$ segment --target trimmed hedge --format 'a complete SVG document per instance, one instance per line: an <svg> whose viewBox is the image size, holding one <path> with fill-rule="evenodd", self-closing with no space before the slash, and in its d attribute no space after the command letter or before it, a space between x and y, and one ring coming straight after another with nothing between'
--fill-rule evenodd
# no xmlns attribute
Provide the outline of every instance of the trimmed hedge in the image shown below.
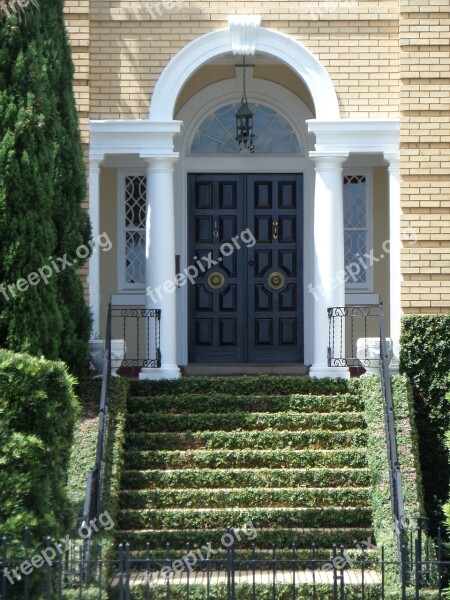
<svg viewBox="0 0 450 600"><path fill-rule="evenodd" d="M196 413L263 412L270 413L294 411L306 413L354 412L363 410L363 404L362 399L355 395L350 394L334 395L304 395L295 393L283 396L278 395L262 396L235 395L215 392L210 395L189 393L179 396L161 396L144 398L140 396L132 397L129 402L129 412L146 412L150 413L165 412L174 414L187 413Z"/></svg>
<svg viewBox="0 0 450 600"><path fill-rule="evenodd" d="M175 451L126 451L126 469L167 469L194 468L271 468L340 467L355 468L367 466L366 451L361 449L343 450L247 450L191 450L183 452Z"/></svg>
<svg viewBox="0 0 450 600"><path fill-rule="evenodd" d="M50 532L56 537L67 532L74 524L66 489L69 458L75 424L80 408L74 392L74 380L63 363L50 361L0 349L0 536L7 536L10 545L22 540L24 526L30 527L33 539L41 541Z"/></svg>
<svg viewBox="0 0 450 600"><path fill-rule="evenodd" d="M287 487L317 488L324 487L337 487L347 485L351 487L366 487L369 483L369 469L335 468L321 468L291 469L287 468L273 469L261 468L257 470L245 469L186 469L163 471L124 471L122 478L122 489L136 489L152 487L166 488L226 488L231 480L234 487L270 487L274 488Z"/></svg>
<svg viewBox="0 0 450 600"><path fill-rule="evenodd" d="M413 315L404 317L402 327L400 365L401 372L408 376L412 385L415 411L419 436L419 450L422 472L426 485L424 490L425 506L430 522L430 531L435 536L438 528L443 522L442 506L449 496L450 467L445 439L446 432L450 429L450 413L448 403L445 398L450 389L448 375L450 371L450 314L445 315Z"/></svg>
<svg viewBox="0 0 450 600"><path fill-rule="evenodd" d="M239 429L256 430L263 430L269 428L298 431L298 430L323 429L339 431L358 428L362 428L364 424L364 417L362 413L294 413L290 412L272 413L236 413L190 414L177 415L162 413L146 413L142 412L130 414L127 424L129 431L156 432L209 431L213 430L234 431Z"/></svg>

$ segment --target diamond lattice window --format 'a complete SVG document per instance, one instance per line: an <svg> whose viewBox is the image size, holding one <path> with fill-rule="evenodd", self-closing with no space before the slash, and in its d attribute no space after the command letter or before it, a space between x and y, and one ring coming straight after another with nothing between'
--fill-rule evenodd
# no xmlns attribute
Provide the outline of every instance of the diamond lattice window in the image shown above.
<svg viewBox="0 0 450 600"><path fill-rule="evenodd" d="M301 150L298 139L293 129L287 120L273 109L261 104L248 104L254 115L255 154L299 154ZM196 132L190 150L192 154L239 154L239 147L235 139L236 133L236 121L235 116L240 104L231 104L223 107L215 111L203 120Z"/></svg>
<svg viewBox="0 0 450 600"><path fill-rule="evenodd" d="M145 232L147 180L145 176L132 175L125 177L125 258L125 284L129 287L140 287L144 285L145 281Z"/></svg>
<svg viewBox="0 0 450 600"><path fill-rule="evenodd" d="M366 176L361 175L349 175L344 177L344 218L345 264L347 267L353 264L360 266L360 271L356 275L356 269L349 269L348 273L354 273L347 283L351 284L356 284L360 286L367 285L368 281L368 274L367 269L363 268L359 259L363 259L364 255L368 250L367 186Z"/></svg>

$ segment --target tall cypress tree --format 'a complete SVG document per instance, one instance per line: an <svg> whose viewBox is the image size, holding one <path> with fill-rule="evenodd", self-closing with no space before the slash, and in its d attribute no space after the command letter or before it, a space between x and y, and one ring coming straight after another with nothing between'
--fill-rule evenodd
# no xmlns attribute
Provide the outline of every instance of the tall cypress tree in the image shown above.
<svg viewBox="0 0 450 600"><path fill-rule="evenodd" d="M76 254L76 250L82 246L86 246L90 237L90 227L87 215L82 209L82 202L86 195L85 172L75 103L72 85L74 70L65 28L63 14L64 0L53 0L42 9L42 20L44 53L50 85L56 100L56 116L54 146L54 173L53 216L57 234L55 254L59 257L66 255L72 261L77 261L76 266L80 266L86 261ZM91 317L84 298L84 291L74 266L61 272L56 281L58 290L59 305L63 318L63 327L60 353L60 357L68 363L75 372L81 372L86 368L88 352L88 340L91 327Z"/></svg>
<svg viewBox="0 0 450 600"><path fill-rule="evenodd" d="M48 263L56 245L56 231L53 215L53 191L55 107L54 97L49 92L49 80L45 69L38 11L33 11L24 19L0 17L0 282L3 286L0 296L0 344L5 347L54 359L59 356L62 325L62 319L55 279L51 277L46 285L43 281L21 292L11 286Z"/></svg>
<svg viewBox="0 0 450 600"><path fill-rule="evenodd" d="M65 256L72 262L77 259L79 267L84 261L77 258L76 249L89 241L90 230L88 220L81 207L85 192L85 177L72 84L73 68L63 20L63 0L41 3L39 11L29 7L22 16L0 16L0 283L6 284L4 293L0 291L0 345L13 349L65 360L74 372L81 372L87 364L87 344L90 328L90 314L84 298L82 285L74 267L53 272L47 283L41 282L21 293L12 294L7 286L48 264Z"/></svg>

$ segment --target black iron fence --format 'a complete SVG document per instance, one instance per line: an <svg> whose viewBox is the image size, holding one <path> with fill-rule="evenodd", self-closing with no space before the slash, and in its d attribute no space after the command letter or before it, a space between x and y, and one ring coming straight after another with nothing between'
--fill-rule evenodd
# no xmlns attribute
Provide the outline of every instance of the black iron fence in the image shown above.
<svg viewBox="0 0 450 600"><path fill-rule="evenodd" d="M74 538L57 541L50 537L44 540L41 549L29 544L29 535L24 542L23 553L19 554L16 543L9 547L6 538L2 540L0 571L0 599L49 600L77 599L160 600L261 600L380 600L385 598L414 599L427 598L437 600L445 598L444 589L450 568L450 564L417 551L407 558L406 568L413 575L409 582L402 581L400 563L385 556L383 549L360 546L357 550L335 545L328 549L314 546L308 549L298 547L259 549L255 546L245 549L240 548L240 537L232 529L225 532L219 544L187 545L184 551L173 551L168 544L165 550L151 548L150 543L138 551L127 544L121 545L113 552L104 550L100 543L93 543L88 558L82 540ZM416 536L413 546L417 548L419 542ZM442 553L438 547L437 557Z"/></svg>

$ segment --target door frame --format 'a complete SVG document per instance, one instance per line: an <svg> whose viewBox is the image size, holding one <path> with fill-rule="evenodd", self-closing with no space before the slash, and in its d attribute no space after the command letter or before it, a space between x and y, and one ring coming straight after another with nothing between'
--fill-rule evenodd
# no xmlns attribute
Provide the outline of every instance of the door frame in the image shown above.
<svg viewBox="0 0 450 600"><path fill-rule="evenodd" d="M181 136L175 141L175 150L179 152L180 158L174 166L174 177L176 254L180 256L181 270L187 266L188 254L188 173L243 173L303 174L304 181L303 198L303 248L304 254L303 275L304 339L304 364L311 364L313 355L313 306L314 298L308 292L308 283L313 281L314 268L313 245L313 206L315 183L314 163L309 157L309 151L314 150L314 139L308 136L306 120L315 117L300 98L282 86L264 80L252 79L248 94L249 102L261 102L273 107L286 117L294 128L302 145L302 155L252 155L244 157L240 155L198 156L189 155L188 148L198 125L207 114L222 105L236 101L240 84L236 83L236 92L233 92L234 79L213 84L194 95L175 116L186 124ZM177 290L177 337L178 341L177 356L179 365L188 365L188 289L184 286Z"/></svg>

